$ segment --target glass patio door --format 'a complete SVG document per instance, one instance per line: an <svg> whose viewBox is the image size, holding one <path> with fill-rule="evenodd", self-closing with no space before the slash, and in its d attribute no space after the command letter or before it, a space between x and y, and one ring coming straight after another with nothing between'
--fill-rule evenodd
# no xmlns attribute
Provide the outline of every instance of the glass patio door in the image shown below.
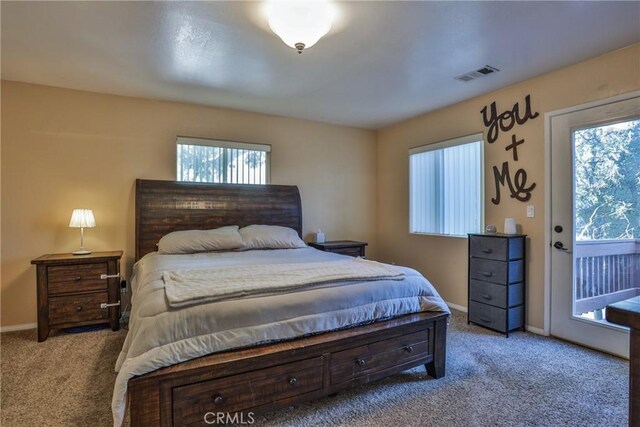
<svg viewBox="0 0 640 427"><path fill-rule="evenodd" d="M551 118L551 280L551 334L560 338L628 358L629 347L628 330L605 321L605 308L608 304L640 295L640 97L555 116Z"/></svg>

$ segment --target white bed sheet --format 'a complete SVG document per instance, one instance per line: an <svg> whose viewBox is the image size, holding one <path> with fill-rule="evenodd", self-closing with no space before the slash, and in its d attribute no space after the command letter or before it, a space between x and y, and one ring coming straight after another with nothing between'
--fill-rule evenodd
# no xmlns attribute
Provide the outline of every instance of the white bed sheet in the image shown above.
<svg viewBox="0 0 640 427"><path fill-rule="evenodd" d="M322 262L340 259L344 256L309 248L293 249L175 255L148 254L136 263L131 281L132 293L132 309L129 322L129 331L116 365L117 376L112 403L114 426L120 426L124 421L127 383L130 378L161 368L216 352L340 329L377 320L423 311L449 312L448 308L432 285L420 273L405 267L399 267L407 274L403 280L384 280L368 282L341 282L335 286L283 294L239 299L202 304L176 309L169 306L166 298L162 276L164 271L180 269L199 269L214 266L233 266L251 264Z"/></svg>

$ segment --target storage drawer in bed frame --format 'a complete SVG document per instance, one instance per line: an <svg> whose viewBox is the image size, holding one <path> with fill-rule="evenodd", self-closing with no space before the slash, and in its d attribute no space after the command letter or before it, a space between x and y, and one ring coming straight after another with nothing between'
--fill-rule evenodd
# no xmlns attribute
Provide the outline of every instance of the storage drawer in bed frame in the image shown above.
<svg viewBox="0 0 640 427"><path fill-rule="evenodd" d="M129 381L129 406L132 426L182 426L205 425L204 417L206 413L224 413L247 418L249 413L256 414L331 394L424 364L429 375L438 379L445 375L446 329L447 313L419 313L373 324L284 342L207 356L137 377Z"/></svg>

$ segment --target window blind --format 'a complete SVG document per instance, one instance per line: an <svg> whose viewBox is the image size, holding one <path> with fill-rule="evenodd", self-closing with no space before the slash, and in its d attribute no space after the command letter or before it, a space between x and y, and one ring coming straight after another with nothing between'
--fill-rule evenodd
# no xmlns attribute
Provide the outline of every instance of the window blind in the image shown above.
<svg viewBox="0 0 640 427"><path fill-rule="evenodd" d="M412 149L410 154L410 232L462 236L472 232L481 232L483 223L483 141L481 134Z"/></svg>
<svg viewBox="0 0 640 427"><path fill-rule="evenodd" d="M177 180L182 181L245 184L267 184L269 179L269 158L270 146L266 145L182 137L177 137Z"/></svg>

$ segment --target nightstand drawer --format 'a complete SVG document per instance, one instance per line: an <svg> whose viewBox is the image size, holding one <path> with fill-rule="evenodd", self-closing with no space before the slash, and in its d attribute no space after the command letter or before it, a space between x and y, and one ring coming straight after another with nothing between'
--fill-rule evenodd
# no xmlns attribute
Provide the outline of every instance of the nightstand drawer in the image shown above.
<svg viewBox="0 0 640 427"><path fill-rule="evenodd" d="M321 243L316 243L310 242L309 246L322 251L335 253L355 257L365 257L365 248L368 244L365 242L346 240L339 241L328 241Z"/></svg>
<svg viewBox="0 0 640 427"><path fill-rule="evenodd" d="M98 291L107 290L107 280L99 278L100 276L107 273L107 263L88 263L90 264L66 265L50 266L47 268L48 282L48 293L54 295L68 293Z"/></svg>
<svg viewBox="0 0 640 427"><path fill-rule="evenodd" d="M471 279L470 283L470 287L469 291L471 300L503 308L518 305L523 303L523 284L519 283L510 285L495 284ZM507 301L507 291L509 291L509 301Z"/></svg>
<svg viewBox="0 0 640 427"><path fill-rule="evenodd" d="M348 248L332 249L328 251L331 252L349 256L356 257L363 256L362 250L358 247L359 248Z"/></svg>
<svg viewBox="0 0 640 427"><path fill-rule="evenodd" d="M108 320L109 313L107 309L101 309L100 304L108 302L108 292L98 292L86 294L62 296L49 298L49 321L52 326L69 323L99 320Z"/></svg>
<svg viewBox="0 0 640 427"><path fill-rule="evenodd" d="M503 284L519 282L523 281L523 260L505 262L476 258L470 258L470 274L471 278L494 283Z"/></svg>

